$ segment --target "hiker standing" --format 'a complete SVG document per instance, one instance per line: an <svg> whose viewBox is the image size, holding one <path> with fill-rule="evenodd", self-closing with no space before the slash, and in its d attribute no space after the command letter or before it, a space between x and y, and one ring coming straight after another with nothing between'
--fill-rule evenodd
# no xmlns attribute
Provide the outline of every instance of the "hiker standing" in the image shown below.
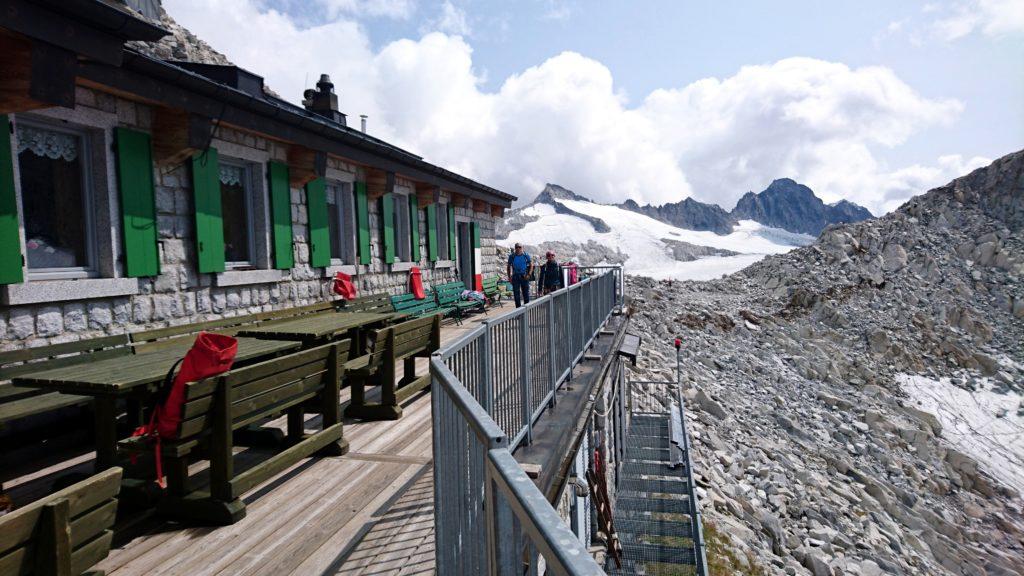
<svg viewBox="0 0 1024 576"><path fill-rule="evenodd" d="M549 250L546 254L546 261L540 268L538 279L538 290L541 295L547 295L563 287L562 269L556 260L555 253Z"/></svg>
<svg viewBox="0 0 1024 576"><path fill-rule="evenodd" d="M514 247L514 252L509 256L507 270L512 286L515 303L517 308L524 304L528 304L530 300L529 291L529 279L532 274L533 266L529 255L524 252L521 243L516 243Z"/></svg>

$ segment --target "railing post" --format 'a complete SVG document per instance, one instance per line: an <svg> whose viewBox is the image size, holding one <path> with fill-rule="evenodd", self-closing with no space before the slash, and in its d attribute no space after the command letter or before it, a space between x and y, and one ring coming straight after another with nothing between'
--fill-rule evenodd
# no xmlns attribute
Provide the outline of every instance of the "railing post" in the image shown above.
<svg viewBox="0 0 1024 576"><path fill-rule="evenodd" d="M515 576L517 567L520 562L517 558L516 548L515 544L518 540L513 533L514 519L511 510L496 488L492 476L491 465L489 461L484 464L486 468L485 481L485 507L488 544L487 548L489 569L488 574L503 576Z"/></svg>
<svg viewBox="0 0 1024 576"><path fill-rule="evenodd" d="M531 372L529 348L528 310L524 309L524 313L519 316L520 325L519 344L518 342L520 365L521 387L521 395L523 422L526 429L525 444L528 445L532 443L532 423Z"/></svg>
<svg viewBox="0 0 1024 576"><path fill-rule="evenodd" d="M481 322L484 326L484 331L482 341L482 351L483 355L481 366L483 373L480 382L480 402L485 411L493 417L493 388L492 384L493 372L492 361L493 363L492 344L492 327L489 320Z"/></svg>
<svg viewBox="0 0 1024 576"><path fill-rule="evenodd" d="M556 366L555 357L555 330L554 325L555 321L554 294L549 295L547 308L548 330L548 345L547 349L551 391L552 395L551 402L551 406L555 406L557 402L556 400L557 380L559 372Z"/></svg>

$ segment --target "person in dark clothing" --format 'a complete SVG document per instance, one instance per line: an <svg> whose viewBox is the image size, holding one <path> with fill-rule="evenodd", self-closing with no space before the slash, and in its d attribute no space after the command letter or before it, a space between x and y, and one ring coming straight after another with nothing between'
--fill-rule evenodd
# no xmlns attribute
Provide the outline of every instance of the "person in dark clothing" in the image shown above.
<svg viewBox="0 0 1024 576"><path fill-rule="evenodd" d="M524 304L528 304L530 300L529 291L530 276L532 275L533 265L529 255L524 252L521 244L516 242L513 253L509 255L507 269L508 275L512 285L515 304L517 308Z"/></svg>
<svg viewBox="0 0 1024 576"><path fill-rule="evenodd" d="M540 268L538 279L538 290L541 295L546 295L563 287L563 276L561 267L556 260L555 253L549 250L546 254L546 261Z"/></svg>

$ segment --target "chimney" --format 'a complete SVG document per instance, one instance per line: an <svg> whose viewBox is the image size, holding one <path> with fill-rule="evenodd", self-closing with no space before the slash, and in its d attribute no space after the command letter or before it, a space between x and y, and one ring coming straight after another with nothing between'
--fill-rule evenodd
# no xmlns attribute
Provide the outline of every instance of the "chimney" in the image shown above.
<svg viewBox="0 0 1024 576"><path fill-rule="evenodd" d="M360 114L361 124L361 131L366 134L367 128L367 121L368 117L366 114L362 114L361 116Z"/></svg>
<svg viewBox="0 0 1024 576"><path fill-rule="evenodd" d="M346 116L338 110L338 98L334 91L334 86L327 74L322 74L316 85L316 89L309 89L305 90L304 95L303 105L306 109L346 126Z"/></svg>

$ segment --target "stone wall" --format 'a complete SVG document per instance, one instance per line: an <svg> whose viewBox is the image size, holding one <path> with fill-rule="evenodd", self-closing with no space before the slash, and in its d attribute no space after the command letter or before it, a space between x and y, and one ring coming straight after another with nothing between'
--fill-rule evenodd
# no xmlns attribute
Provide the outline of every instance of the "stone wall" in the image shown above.
<svg viewBox="0 0 1024 576"><path fill-rule="evenodd" d="M291 270L260 270L258 281L225 287L216 274L201 274L197 270L190 168L187 163L173 167L153 168L161 266L159 277L138 279L137 294L0 307L0 348L5 350L37 346L304 305L332 297L327 269L311 267L305 189L291 189L295 265ZM369 202L372 253L372 264L355 267L355 278L360 295L384 292L395 294L408 292L408 270L391 272L391 265L383 263L380 238L379 202ZM111 119L115 113L117 124L150 132L153 112L147 107L87 89L79 89L75 114L99 111ZM221 126L216 132L212 145L225 155L226 151L269 160L286 161L287 149L284 144ZM455 209L456 217L480 223L485 276L494 273L487 264L493 262L496 251L494 239L495 221L489 214L473 212L471 208L460 206ZM425 210L419 210L421 258L417 264L422 271L425 286L457 279L454 265L442 267L428 261ZM355 181L364 179L362 168L331 157L328 168L334 173L349 174ZM107 194L116 207L118 195L114 179L100 194ZM395 185L415 190L414 184L399 177ZM48 281L31 281L41 286Z"/></svg>

